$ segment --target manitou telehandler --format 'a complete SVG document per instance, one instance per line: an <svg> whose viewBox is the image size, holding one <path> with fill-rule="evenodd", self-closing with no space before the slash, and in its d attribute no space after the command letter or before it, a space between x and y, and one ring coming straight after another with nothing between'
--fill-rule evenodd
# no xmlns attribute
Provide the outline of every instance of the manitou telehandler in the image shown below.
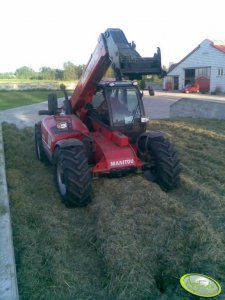
<svg viewBox="0 0 225 300"><path fill-rule="evenodd" d="M104 33L100 34L97 45L89 60L70 99L64 89L65 97L62 107L58 107L56 94L48 95L48 110L38 112L47 115L42 121L35 124L36 157L41 161L49 160L54 166L54 175L56 184L62 199L66 206L86 206L92 199L92 178L96 178L102 175L119 176L125 175L131 172L142 173L150 180L159 184L163 190L168 191L176 187L179 181L180 169L180 163L175 149L172 143L166 138L164 133L160 131L146 131L146 127L149 120L145 115L142 96L135 80L141 79L142 75L153 74L162 75L163 71L161 67L161 55L159 47L153 57L143 59L136 50L133 44L128 42L122 30L118 29L107 29ZM115 79L102 81L103 77L110 65L114 71Z"/></svg>

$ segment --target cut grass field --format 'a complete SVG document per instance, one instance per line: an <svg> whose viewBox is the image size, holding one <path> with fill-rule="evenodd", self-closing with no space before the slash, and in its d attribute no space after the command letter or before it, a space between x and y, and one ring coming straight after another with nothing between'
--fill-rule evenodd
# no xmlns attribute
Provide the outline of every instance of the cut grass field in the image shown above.
<svg viewBox="0 0 225 300"><path fill-rule="evenodd" d="M147 181L141 176L128 176L121 179L111 179L103 178L93 182L95 198L87 208L66 209L61 202L53 182L52 167L41 164L35 157L34 134L33 128L18 129L12 125L4 124L3 128L7 174L19 290L21 299L62 299L147 300L176 300L197 299L180 288L179 279L184 273L197 272L214 277L221 285L223 290L218 300L224 299L225 281L225 185L224 181L225 165L225 126L223 121L205 120L155 120L148 125L151 130L159 129L165 132L176 145L182 164L181 184L175 191L165 194L157 185Z"/></svg>
<svg viewBox="0 0 225 300"><path fill-rule="evenodd" d="M46 80L30 79L26 79L12 78L8 78L6 79L0 78L0 84L34 84L32 83L37 84L44 84L59 83L59 81L55 80Z"/></svg>
<svg viewBox="0 0 225 300"><path fill-rule="evenodd" d="M58 97L63 97L63 94L61 90L56 91L42 90L30 90L28 91L0 91L0 111L3 110L31 104L47 101L48 95L50 93L56 93Z"/></svg>

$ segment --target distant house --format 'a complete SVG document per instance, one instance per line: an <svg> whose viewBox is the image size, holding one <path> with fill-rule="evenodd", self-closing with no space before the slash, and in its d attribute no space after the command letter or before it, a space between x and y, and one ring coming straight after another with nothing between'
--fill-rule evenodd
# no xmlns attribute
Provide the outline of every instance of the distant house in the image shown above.
<svg viewBox="0 0 225 300"><path fill-rule="evenodd" d="M200 92L207 92L211 93L216 92L220 92L225 93L225 42L214 42L206 39L179 62L176 64L171 65L166 77L164 79L163 88L167 90L182 90L187 84L192 83L198 83L200 87Z"/></svg>

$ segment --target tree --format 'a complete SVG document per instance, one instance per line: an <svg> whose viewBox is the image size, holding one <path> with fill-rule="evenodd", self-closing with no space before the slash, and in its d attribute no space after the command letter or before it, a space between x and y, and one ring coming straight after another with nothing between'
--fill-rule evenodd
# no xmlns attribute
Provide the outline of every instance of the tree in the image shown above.
<svg viewBox="0 0 225 300"><path fill-rule="evenodd" d="M110 66L106 72L106 75L105 73L104 77L109 78L115 78L115 75L112 67Z"/></svg>
<svg viewBox="0 0 225 300"><path fill-rule="evenodd" d="M55 80L55 73L56 73L55 69L51 69L50 67L44 67L40 68L40 70L41 78L45 80Z"/></svg>
<svg viewBox="0 0 225 300"><path fill-rule="evenodd" d="M71 80L78 79L76 72L76 67L72 62L68 61L63 64L64 74L64 79L67 80Z"/></svg>
<svg viewBox="0 0 225 300"><path fill-rule="evenodd" d="M138 82L140 90L143 91L146 87L146 81L144 77L144 75L141 80Z"/></svg>
<svg viewBox="0 0 225 300"><path fill-rule="evenodd" d="M63 80L64 76L64 71L60 69L56 69L55 72L55 79L58 80Z"/></svg>
<svg viewBox="0 0 225 300"><path fill-rule="evenodd" d="M15 78L15 77L14 73L10 72L3 72L5 73L0 73L0 79L10 79Z"/></svg>
<svg viewBox="0 0 225 300"><path fill-rule="evenodd" d="M76 79L79 79L81 76L85 67L85 65L77 65L79 66L75 66Z"/></svg>
<svg viewBox="0 0 225 300"><path fill-rule="evenodd" d="M32 68L25 66L22 67L17 69L16 70L15 74L17 78L24 79L31 79L34 75L35 77L35 72Z"/></svg>

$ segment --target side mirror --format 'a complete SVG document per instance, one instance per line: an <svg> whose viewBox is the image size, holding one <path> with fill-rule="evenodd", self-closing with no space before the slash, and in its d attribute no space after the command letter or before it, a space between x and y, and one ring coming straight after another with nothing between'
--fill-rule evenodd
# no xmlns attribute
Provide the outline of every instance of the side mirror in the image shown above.
<svg viewBox="0 0 225 300"><path fill-rule="evenodd" d="M40 116L41 115L56 115L58 112L58 104L57 95L55 94L49 94L48 97L48 110L41 110L38 112Z"/></svg>
<svg viewBox="0 0 225 300"><path fill-rule="evenodd" d="M41 115L49 115L49 111L47 110L39 110L38 114Z"/></svg>

